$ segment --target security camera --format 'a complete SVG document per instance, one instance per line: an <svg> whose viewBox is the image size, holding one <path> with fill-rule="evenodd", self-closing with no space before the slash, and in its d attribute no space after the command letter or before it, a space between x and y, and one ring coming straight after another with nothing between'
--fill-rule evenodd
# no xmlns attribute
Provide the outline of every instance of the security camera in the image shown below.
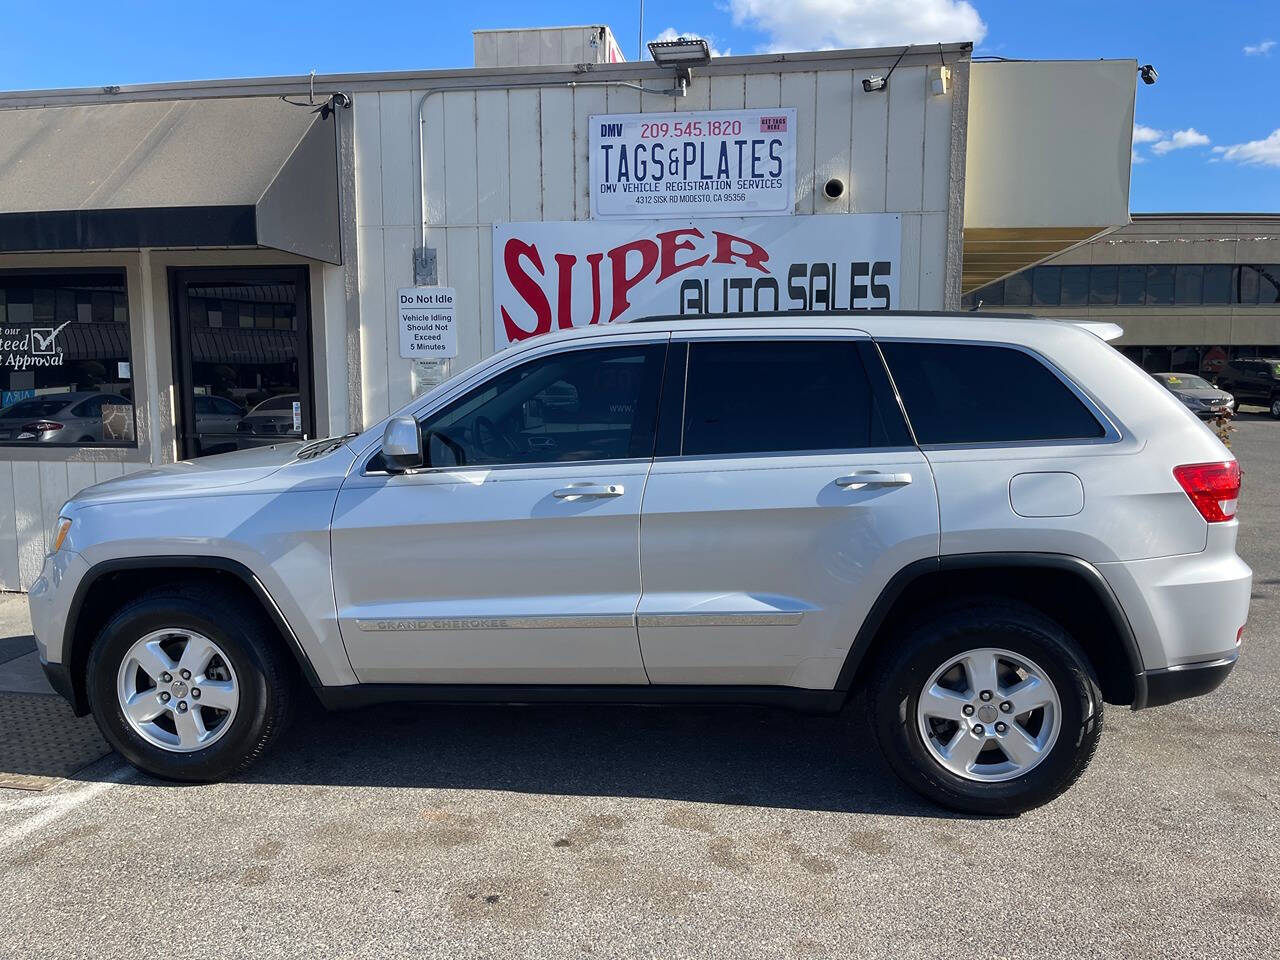
<svg viewBox="0 0 1280 960"><path fill-rule="evenodd" d="M1158 73L1155 67L1149 63L1139 68L1139 74L1143 82L1148 85L1154 85L1158 78Z"/></svg>
<svg viewBox="0 0 1280 960"><path fill-rule="evenodd" d="M843 180L837 177L832 177L825 182L824 187L824 193L827 199L834 201L840 198L843 194L845 190L845 184Z"/></svg>
<svg viewBox="0 0 1280 960"><path fill-rule="evenodd" d="M864 78L862 81L862 85L865 92L874 92L883 91L887 86L887 78L883 76L874 76L876 77Z"/></svg>

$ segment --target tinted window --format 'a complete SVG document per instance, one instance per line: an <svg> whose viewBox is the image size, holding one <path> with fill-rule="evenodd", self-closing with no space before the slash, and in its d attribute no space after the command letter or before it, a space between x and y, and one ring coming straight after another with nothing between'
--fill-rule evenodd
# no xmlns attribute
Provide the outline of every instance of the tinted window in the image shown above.
<svg viewBox="0 0 1280 960"><path fill-rule="evenodd" d="M1031 304L1031 271L1024 271L1006 278L1004 282L1004 297L1005 305L1012 306L1027 306Z"/></svg>
<svg viewBox="0 0 1280 960"><path fill-rule="evenodd" d="M966 443L1093 438L1104 436L1104 429L1076 395L1037 358L1013 348L959 344L889 342L881 346L920 444Z"/></svg>
<svg viewBox="0 0 1280 960"><path fill-rule="evenodd" d="M1033 273L1033 305L1042 306L1055 306L1059 304L1060 284L1060 267L1036 267Z"/></svg>
<svg viewBox="0 0 1280 960"><path fill-rule="evenodd" d="M1280 302L1280 265L1264 265L1256 268L1259 274L1259 303L1266 304L1274 304Z"/></svg>
<svg viewBox="0 0 1280 960"><path fill-rule="evenodd" d="M1147 269L1146 305L1169 305L1173 304L1174 282L1174 267L1170 265L1149 265Z"/></svg>
<svg viewBox="0 0 1280 960"><path fill-rule="evenodd" d="M420 424L430 466L525 464L651 457L665 345L637 345L569 351L535 359L500 373Z"/></svg>
<svg viewBox="0 0 1280 960"><path fill-rule="evenodd" d="M1229 265L1205 265L1204 270L1203 303L1208 304L1228 304L1231 299L1231 283L1233 268Z"/></svg>
<svg viewBox="0 0 1280 960"><path fill-rule="evenodd" d="M1121 305L1142 305L1145 301L1146 277L1146 267L1139 265L1123 265L1118 268L1118 298L1117 302Z"/></svg>
<svg viewBox="0 0 1280 960"><path fill-rule="evenodd" d="M1176 266L1174 302L1181 305L1197 305L1201 303L1203 298L1204 276L1204 267L1200 265L1184 265Z"/></svg>
<svg viewBox="0 0 1280 960"><path fill-rule="evenodd" d="M1116 303L1117 298L1118 268L1114 266L1096 266L1092 268L1090 279L1090 303L1097 305L1111 305Z"/></svg>
<svg viewBox="0 0 1280 960"><path fill-rule="evenodd" d="M690 344L682 451L686 455L712 455L817 450L849 450L906 442L898 416L897 428L873 400L873 393L855 341L697 342Z"/></svg>
<svg viewBox="0 0 1280 960"><path fill-rule="evenodd" d="M1247 265L1242 265L1237 268L1237 277L1236 302L1243 304L1256 304L1258 300L1259 276L1255 267Z"/></svg>
<svg viewBox="0 0 1280 960"><path fill-rule="evenodd" d="M1062 268L1060 305L1065 306L1086 306L1089 301L1090 279L1090 268L1086 266L1068 266Z"/></svg>

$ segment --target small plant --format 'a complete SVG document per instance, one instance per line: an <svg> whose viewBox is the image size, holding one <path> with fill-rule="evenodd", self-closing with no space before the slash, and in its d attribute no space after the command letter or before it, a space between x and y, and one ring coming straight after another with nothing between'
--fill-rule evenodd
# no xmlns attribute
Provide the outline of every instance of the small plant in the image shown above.
<svg viewBox="0 0 1280 960"><path fill-rule="evenodd" d="M1231 413L1223 412L1214 416L1210 422L1215 433L1222 443L1229 448L1231 445L1230 436L1236 429L1232 422L1233 418Z"/></svg>

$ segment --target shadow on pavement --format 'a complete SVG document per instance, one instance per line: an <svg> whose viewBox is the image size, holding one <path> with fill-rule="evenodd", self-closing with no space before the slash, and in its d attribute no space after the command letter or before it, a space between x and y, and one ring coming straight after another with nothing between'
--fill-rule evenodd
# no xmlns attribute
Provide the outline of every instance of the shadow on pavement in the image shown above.
<svg viewBox="0 0 1280 960"><path fill-rule="evenodd" d="M270 753L245 773L248 782L318 785L500 790L526 793L655 798L697 802L830 811L940 817L954 816L919 798L900 783L882 761L869 736L859 703L840 717L816 717L762 707L387 705L346 713L305 712Z"/></svg>

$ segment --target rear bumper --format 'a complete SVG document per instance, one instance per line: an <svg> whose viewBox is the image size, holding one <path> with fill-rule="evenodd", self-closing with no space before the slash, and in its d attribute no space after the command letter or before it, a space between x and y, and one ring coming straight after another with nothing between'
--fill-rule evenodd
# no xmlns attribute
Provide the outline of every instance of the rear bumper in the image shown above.
<svg viewBox="0 0 1280 960"><path fill-rule="evenodd" d="M1186 664L1160 670L1147 671L1146 676L1146 697L1143 703L1134 705L1134 709L1163 706L1176 701L1206 694L1219 687L1233 669L1238 659L1238 654L1227 658L1201 663Z"/></svg>

